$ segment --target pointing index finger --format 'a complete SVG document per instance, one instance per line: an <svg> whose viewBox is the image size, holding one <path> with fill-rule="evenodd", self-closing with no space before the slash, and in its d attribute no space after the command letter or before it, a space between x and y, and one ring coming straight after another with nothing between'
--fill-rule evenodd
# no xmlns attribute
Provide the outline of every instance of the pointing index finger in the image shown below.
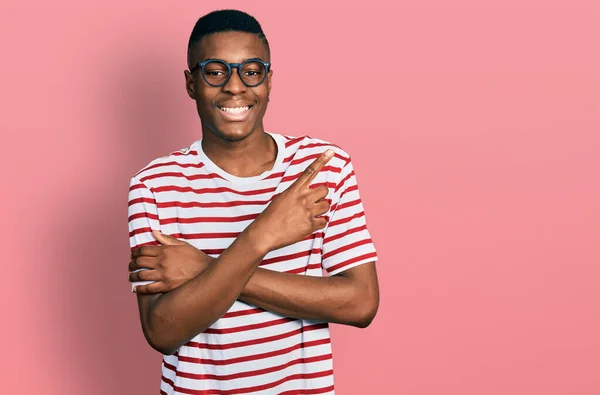
<svg viewBox="0 0 600 395"><path fill-rule="evenodd" d="M312 181L327 162L334 156L334 152L332 149L328 149L316 158L314 162L309 165L295 182L299 186L307 186Z"/></svg>

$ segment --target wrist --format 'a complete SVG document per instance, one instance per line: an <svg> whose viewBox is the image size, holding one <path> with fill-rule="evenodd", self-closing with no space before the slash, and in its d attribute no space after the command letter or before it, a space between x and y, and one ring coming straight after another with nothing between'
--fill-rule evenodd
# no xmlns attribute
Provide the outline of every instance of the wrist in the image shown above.
<svg viewBox="0 0 600 395"><path fill-rule="evenodd" d="M256 254L263 257L269 253L270 251L274 249L273 244L274 246L273 237L269 233L263 226L259 220L255 220L246 228L242 234L248 245L252 250Z"/></svg>

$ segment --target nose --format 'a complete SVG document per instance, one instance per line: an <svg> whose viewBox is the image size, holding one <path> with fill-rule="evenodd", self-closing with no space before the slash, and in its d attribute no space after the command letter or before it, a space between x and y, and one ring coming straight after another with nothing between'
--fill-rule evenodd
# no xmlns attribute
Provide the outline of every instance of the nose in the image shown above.
<svg viewBox="0 0 600 395"><path fill-rule="evenodd" d="M225 92L235 95L245 92L246 86L241 79L238 72L238 68L231 68L231 75L229 79L226 84L222 87Z"/></svg>

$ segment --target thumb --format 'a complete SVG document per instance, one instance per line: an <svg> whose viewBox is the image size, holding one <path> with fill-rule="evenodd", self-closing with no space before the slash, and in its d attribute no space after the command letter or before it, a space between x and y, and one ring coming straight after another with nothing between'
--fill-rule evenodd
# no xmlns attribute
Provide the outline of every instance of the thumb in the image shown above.
<svg viewBox="0 0 600 395"><path fill-rule="evenodd" d="M186 244L186 243L175 238L169 235L168 235L156 230L152 230L152 233L155 238L160 244L165 245L179 245Z"/></svg>

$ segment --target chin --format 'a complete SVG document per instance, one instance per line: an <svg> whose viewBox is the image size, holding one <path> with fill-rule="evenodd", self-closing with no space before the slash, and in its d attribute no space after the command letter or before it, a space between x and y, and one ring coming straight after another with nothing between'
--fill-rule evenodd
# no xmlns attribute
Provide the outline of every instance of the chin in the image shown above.
<svg viewBox="0 0 600 395"><path fill-rule="evenodd" d="M224 125L224 127L211 128L218 136L225 140L230 141L239 141L243 140L247 137L252 133L252 128L248 127L232 127L229 125Z"/></svg>

